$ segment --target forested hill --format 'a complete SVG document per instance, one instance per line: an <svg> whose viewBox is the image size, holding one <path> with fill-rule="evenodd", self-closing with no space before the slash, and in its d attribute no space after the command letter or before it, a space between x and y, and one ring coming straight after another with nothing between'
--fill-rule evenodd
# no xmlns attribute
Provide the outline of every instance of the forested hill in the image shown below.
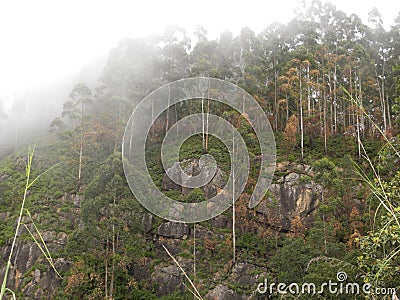
<svg viewBox="0 0 400 300"><path fill-rule="evenodd" d="M37 299L193 299L193 292L199 299L265 299L256 290L260 281L319 284L336 279L339 271L345 272L349 282L372 285L372 299L392 299L393 290L386 295L378 295L377 288L400 288L399 256L400 238L399 158L400 84L400 13L391 29L384 28L378 10L371 10L367 26L355 13L349 16L328 3L315 2L287 24L273 23L257 35L249 28L243 28L236 38L227 30L214 40L208 40L206 27L198 26L193 36L179 26L169 27L162 36L122 40L111 52L107 63L94 88L78 81L64 103L62 112L50 123L48 136L37 143L32 165L32 178L56 164L28 190L21 228L14 248L13 235L24 192L27 160L26 149L19 149L0 161L0 280L4 277L10 251L13 256L6 286L15 291L20 298ZM124 130L132 111L145 96L166 83L190 77L213 77L236 84L253 96L268 116L277 144L277 165L270 189L260 205L251 210L247 205L259 173L260 149L254 131L244 117L230 107L212 101L188 100L165 111L152 126L146 145L146 162L155 183L169 197L185 202L198 202L216 195L230 169L229 153L224 145L214 137L195 136L185 141L180 151L180 161L192 176L199 170L199 157L206 152L216 157L219 175L207 188L189 190L178 187L166 179L160 156L161 140L177 120L203 110L221 116L235 126L244 138L251 157L250 175L243 193L232 209L213 219L196 225L166 222L150 214L134 199L125 180L121 155ZM329 293L326 289L323 294L324 299L354 299L354 295ZM183 268L188 274L192 283L181 273ZM42 246L38 247L32 240L32 234ZM300 295L300 299L314 299L309 295ZM178 260L173 261L163 246ZM368 296L360 291L359 300ZM61 273L62 278L57 276L54 269Z"/></svg>
<svg viewBox="0 0 400 300"><path fill-rule="evenodd" d="M150 92L165 83L188 77L201 76L220 78L237 84L254 96L269 115L271 124L276 132L284 132L291 116L295 116L298 132L309 138L339 135L361 135L361 139L373 138L379 135L372 122L376 123L386 134L395 134L398 115L399 88L400 18L390 30L384 30L378 11L372 10L369 17L372 27L363 24L357 15L348 16L331 5L317 2L288 24L273 23L257 36L250 28L243 28L238 37L233 37L229 31L223 32L218 40L207 40L206 28L198 27L195 33L197 42L194 46L183 28L171 27L163 35L145 39L125 39L112 51L107 65L93 94L93 105L112 119L120 121L123 127L134 105ZM113 128L115 137L120 140L121 128Z"/></svg>

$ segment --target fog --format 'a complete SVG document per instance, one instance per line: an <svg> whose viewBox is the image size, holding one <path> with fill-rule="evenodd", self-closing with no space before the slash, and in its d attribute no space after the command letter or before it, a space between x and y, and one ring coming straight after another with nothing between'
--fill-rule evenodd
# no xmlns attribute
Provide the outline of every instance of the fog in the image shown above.
<svg viewBox="0 0 400 300"><path fill-rule="evenodd" d="M203 24L207 30L209 38L214 39L227 28L237 36L241 28L248 26L257 33L264 29L273 21L287 22L294 17L296 9L305 0L269 1L250 1L235 3L224 1L211 1L207 0L195 3L191 6L181 1L88 1L69 1L57 2L42 0L35 1L5 1L0 4L0 33L2 45L0 51L0 149L12 147L48 132L50 121L61 113L62 105L75 83L82 82L93 88L106 62L109 51L121 40L127 37L144 36L153 33L162 33L166 25L174 23L184 26L190 34L197 24ZM348 1L344 0L331 0L335 6L349 14L356 12L365 23L368 18L368 13L373 7L377 7L382 16L385 28L389 28L400 10L400 3L387 0Z"/></svg>
<svg viewBox="0 0 400 300"><path fill-rule="evenodd" d="M63 103L67 100L72 87L78 82L84 82L90 87L95 87L98 79L106 63L108 57L105 55L91 60L74 75L62 77L47 83L15 91L2 96L0 99L0 156L8 153L21 145L28 143L32 143L49 133L49 126L52 120L61 114Z"/></svg>

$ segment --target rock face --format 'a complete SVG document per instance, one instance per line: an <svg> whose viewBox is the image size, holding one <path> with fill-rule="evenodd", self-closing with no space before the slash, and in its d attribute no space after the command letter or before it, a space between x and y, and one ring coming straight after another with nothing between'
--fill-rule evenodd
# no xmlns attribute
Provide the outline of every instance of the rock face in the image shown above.
<svg viewBox="0 0 400 300"><path fill-rule="evenodd" d="M75 207L79 207L80 208L81 206L82 198L83 197L79 195L75 195L73 198L73 202Z"/></svg>
<svg viewBox="0 0 400 300"><path fill-rule="evenodd" d="M146 234L150 233L153 227L153 215L152 215L148 213L144 215L142 219L143 229L144 233Z"/></svg>
<svg viewBox="0 0 400 300"><path fill-rule="evenodd" d="M211 290L207 293L206 298L212 300L239 300L248 299L243 297L227 287L223 285L218 285L218 286Z"/></svg>
<svg viewBox="0 0 400 300"><path fill-rule="evenodd" d="M141 261L136 261L127 267L128 274L134 277L137 282L144 281L148 289L153 289L158 296L168 295L176 291L184 291L187 283L180 269L174 264L161 246L166 246L182 267L190 273L193 267L193 259L179 255L191 240L183 241L193 237L193 230L186 224L174 222L164 222L159 225L158 221L150 214L144 214L142 221L144 235L147 239L146 250L154 252L161 263L156 263L150 259ZM270 189L270 195L257 206L256 210L261 221L283 230L290 230L292 219L299 215L306 225L312 221L312 214L319 204L322 188L312 180L314 175L310 166L300 164L280 163L277 167L277 175ZM10 271L7 286L12 289L20 291L30 299L53 299L61 285L61 281L43 258L39 248L31 241L25 241L20 238L16 246L13 261L13 265ZM259 267L245 262L239 262L234 265L229 262L229 267L223 269L215 267L214 282L223 283L213 288L206 294L205 299L236 300L255 299L254 295L250 296L242 295L227 287L235 284L252 289L262 278ZM85 201L81 195L71 194L67 194L60 200L71 209L66 211L57 206L58 221L66 226L58 226L61 232L52 227L42 232L43 239L48 245L51 251L58 251L63 249L68 242L67 227L75 228L79 226L79 213L81 202ZM232 223L229 216L222 214L210 220L211 228L196 225L196 238L200 245L206 240L216 241L220 244L226 243L226 236L213 229L232 229ZM226 183L226 174L218 168L211 181L202 188L207 199L217 195ZM201 169L197 160L188 160L181 163L184 172L189 176L195 176L200 173ZM174 182L165 174L162 181L163 188L167 190L177 190L187 195L191 190L180 186ZM66 272L72 263L63 258L56 258L54 263L58 271ZM196 257L198 261L207 259L212 253L210 249L196 251ZM0 250L1 257L7 259L10 249L10 242ZM5 259L0 262L0 283L4 274ZM179 176L180 168L175 164L169 171ZM28 217L23 220L31 231L35 231ZM0 219L9 218L9 213L1 212ZM259 222L259 226L265 225ZM40 215L33 218L38 219Z"/></svg>
<svg viewBox="0 0 400 300"><path fill-rule="evenodd" d="M8 274L7 283L7 287L12 290L22 292L26 297L26 299L54 299L61 286L61 280L56 274L44 256L39 248L30 237L26 238L28 232L25 227L21 227L18 236L13 253L12 260L12 264ZM41 215L36 213L32 215L41 233L43 240L46 244L49 250L53 255L53 263L58 272L62 273L67 271L71 267L71 262L62 257L55 258L64 248L67 244L68 240L67 230L77 227L79 222L79 209L78 202L82 201L82 196L67 193L56 201L57 204L52 208L57 216L57 224L53 224ZM6 265L11 249L11 239L8 239L3 247L0 247L0 282L2 282L5 272ZM22 221L26 226L34 235L36 239L40 241L31 219L27 216L23 216ZM0 215L0 220L10 218L11 214L3 211ZM40 230L43 226L47 224L48 230ZM70 209L62 209L67 206Z"/></svg>
<svg viewBox="0 0 400 300"><path fill-rule="evenodd" d="M312 222L312 213L317 207L321 198L322 187L312 181L313 173L310 166L299 164L278 164L277 171L283 175L270 186L270 195L267 199L263 201L257 206L256 211L264 216L267 223L277 228L285 230L290 230L291 222L298 215L306 226Z"/></svg>
<svg viewBox="0 0 400 300"><path fill-rule="evenodd" d="M181 169L184 173L190 177L195 176L202 172L206 173L210 171L205 167L200 167L199 160L195 159L191 159L189 160L185 160L180 163L176 163L169 169L167 171L162 180L162 188L166 190L179 190L183 194L189 194L192 189L182 186L171 180L167 174L176 179L180 182L185 182L185 177L187 176L182 176ZM216 171L211 181L203 186L201 188L206 198L209 199L217 195L220 190L225 186L226 182L226 175L221 169L217 167Z"/></svg>
<svg viewBox="0 0 400 300"><path fill-rule="evenodd" d="M47 261L43 258L40 250L36 244L30 241L18 241L15 248L15 254L13 259L13 263L9 271L7 283L7 287L13 290L20 290L31 299L50 299L54 296L61 284L61 280L55 273L53 269L49 266ZM54 259L54 264L57 270L61 272L67 270L71 263L63 258ZM10 254L11 245L9 244L3 250L2 255L6 260ZM5 264L1 263L4 267L0 270L0 279L2 282L5 271ZM29 282L25 282L27 277L33 278ZM40 263L42 267L37 267L38 263Z"/></svg>
<svg viewBox="0 0 400 300"><path fill-rule="evenodd" d="M5 181L9 179L10 177L11 179L11 175L5 174L0 174L0 183Z"/></svg>
<svg viewBox="0 0 400 300"><path fill-rule="evenodd" d="M255 274L256 267L252 265L247 263L239 262L241 263L238 263L233 267L232 272L231 280L236 283L240 284L242 286L254 286L257 282L257 276L253 274Z"/></svg>
<svg viewBox="0 0 400 300"><path fill-rule="evenodd" d="M223 229L232 229L232 222L230 221L226 215L220 214L222 215L217 216L214 218L210 220L212 226L216 228Z"/></svg>
<svg viewBox="0 0 400 300"><path fill-rule="evenodd" d="M175 265L171 265L166 267L156 267L152 275L151 280L152 283L158 286L156 293L157 296L161 296L170 294L177 290L183 291L185 289L184 284L185 280L179 268Z"/></svg>
<svg viewBox="0 0 400 300"><path fill-rule="evenodd" d="M146 261L136 262L132 263L128 268L128 273L129 275L134 277L137 282L142 281L142 280L147 281L149 278L150 274L151 266L149 261L145 260Z"/></svg>
<svg viewBox="0 0 400 300"><path fill-rule="evenodd" d="M158 235L163 237L177 239L185 238L189 235L190 229L189 231L189 226L183 223L171 222L165 222L167 223L162 223L158 228Z"/></svg>

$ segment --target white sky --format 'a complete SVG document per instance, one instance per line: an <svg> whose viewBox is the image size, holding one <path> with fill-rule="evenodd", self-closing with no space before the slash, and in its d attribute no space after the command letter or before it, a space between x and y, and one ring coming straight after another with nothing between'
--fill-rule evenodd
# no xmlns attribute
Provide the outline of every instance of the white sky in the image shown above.
<svg viewBox="0 0 400 300"><path fill-rule="evenodd" d="M293 18L297 0L255 1L251 0L235 1L202 0L198 1L180 1L176 0L158 1L145 0L135 1L101 1L68 0L63 1L39 0L24 1L2 0L0 4L0 98L33 86L45 85L79 71L81 67L101 55L105 54L123 38L141 36L151 33L162 33L165 26L171 24L183 25L191 32L196 24L203 24L208 30L211 38L216 38L225 29L230 29L236 36L242 27L248 26L258 33L274 20L284 23ZM340 0L332 0L333 5L347 13L356 13L366 22L368 12L375 6L381 12L385 27L389 27L400 11L400 1L384 0L366 0L362 1Z"/></svg>

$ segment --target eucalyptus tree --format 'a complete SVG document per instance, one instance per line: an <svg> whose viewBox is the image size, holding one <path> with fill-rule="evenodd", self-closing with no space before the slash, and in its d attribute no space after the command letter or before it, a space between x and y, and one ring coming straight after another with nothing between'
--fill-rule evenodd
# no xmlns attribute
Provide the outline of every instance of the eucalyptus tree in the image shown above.
<svg viewBox="0 0 400 300"><path fill-rule="evenodd" d="M84 158L84 152L88 142L88 136L92 134L88 126L91 113L92 99L92 91L83 83L79 83L74 86L67 101L63 105L63 110L61 116L54 119L50 125L51 131L57 131L61 139L69 141L70 143L70 151L65 155L71 158L73 166L75 165L76 157L78 162L77 167L77 188L80 189L82 178L82 170Z"/></svg>

